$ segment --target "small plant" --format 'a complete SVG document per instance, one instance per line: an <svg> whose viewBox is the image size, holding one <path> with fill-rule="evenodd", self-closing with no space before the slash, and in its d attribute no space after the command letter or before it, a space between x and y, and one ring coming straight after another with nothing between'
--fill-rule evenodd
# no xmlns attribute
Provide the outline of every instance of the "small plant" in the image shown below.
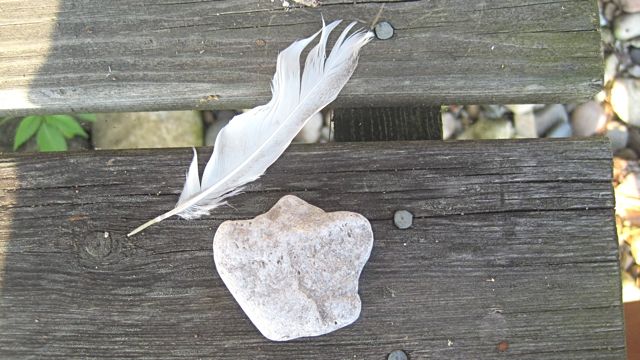
<svg viewBox="0 0 640 360"><path fill-rule="evenodd" d="M77 136L88 138L88 135L75 118L69 115L45 115L41 116L28 116L22 119L16 131L13 148L16 150L35 135L38 150L43 152L56 151L63 151L67 150L67 140ZM75 116L81 120L93 122L96 116L92 114L79 114Z"/></svg>

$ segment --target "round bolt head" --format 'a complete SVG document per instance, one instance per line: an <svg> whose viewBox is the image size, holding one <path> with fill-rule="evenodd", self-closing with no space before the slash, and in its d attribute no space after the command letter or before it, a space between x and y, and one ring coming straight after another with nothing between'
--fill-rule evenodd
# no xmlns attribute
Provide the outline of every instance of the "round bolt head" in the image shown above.
<svg viewBox="0 0 640 360"><path fill-rule="evenodd" d="M394 217L394 224L400 229L406 229L412 226L413 216L413 214L406 210L399 210L395 212Z"/></svg>
<svg viewBox="0 0 640 360"><path fill-rule="evenodd" d="M407 355L404 351L400 350L394 350L388 355L387 360L408 360L408 356Z"/></svg>
<svg viewBox="0 0 640 360"><path fill-rule="evenodd" d="M384 21L377 24L374 29L375 34L378 39L383 40L389 39L393 36L394 32L394 30L393 26L389 23L385 21Z"/></svg>

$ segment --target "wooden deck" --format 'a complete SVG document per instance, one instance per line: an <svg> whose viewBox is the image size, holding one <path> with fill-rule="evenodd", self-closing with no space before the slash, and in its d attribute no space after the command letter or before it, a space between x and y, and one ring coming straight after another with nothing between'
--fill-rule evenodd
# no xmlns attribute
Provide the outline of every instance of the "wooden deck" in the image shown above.
<svg viewBox="0 0 640 360"><path fill-rule="evenodd" d="M116 1L92 0L0 0L0 115L47 113L160 110L178 109L245 108L266 102L270 96L269 82L274 71L276 54L294 40L311 34L319 29L321 16L328 20L340 19L360 21L364 27L370 26L384 5L380 21L387 21L395 27L394 37L388 40L375 40L363 50L359 67L337 101L336 106L387 106L462 103L569 103L588 99L601 88L602 66L596 2L589 0L542 1L526 0L465 1L461 0L417 1L357 1L325 0L320 7L283 9L281 0L233 1L176 0Z"/></svg>
<svg viewBox="0 0 640 360"><path fill-rule="evenodd" d="M0 159L0 354L7 359L34 358L83 358L384 359L391 350L404 349L412 359L624 359L624 336L614 221L609 148L606 139L579 140L454 142L397 142L292 146L268 173L225 207L198 221L169 219L130 239L124 235L142 222L174 206L192 153L188 149L49 154L4 154ZM355 324L326 336L283 343L268 342L256 331L220 280L214 268L211 243L216 228L223 220L249 218L267 210L284 194L294 194L328 211L343 210L360 212L371 221L375 236L374 250L361 278L362 316ZM406 209L415 215L412 228L400 231L391 221L395 210ZM211 149L200 149L203 163Z"/></svg>

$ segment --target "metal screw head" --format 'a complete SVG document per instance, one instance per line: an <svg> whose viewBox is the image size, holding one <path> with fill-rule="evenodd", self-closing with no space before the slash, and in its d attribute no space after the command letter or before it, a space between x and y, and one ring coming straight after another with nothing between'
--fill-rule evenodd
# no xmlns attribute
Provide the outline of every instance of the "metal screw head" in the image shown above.
<svg viewBox="0 0 640 360"><path fill-rule="evenodd" d="M394 217L394 224L400 229L406 229L412 226L413 214L406 210L399 210L395 212Z"/></svg>
<svg viewBox="0 0 640 360"><path fill-rule="evenodd" d="M408 360L408 356L407 355L404 351L400 350L394 350L388 355L387 360Z"/></svg>
<svg viewBox="0 0 640 360"><path fill-rule="evenodd" d="M375 34L378 39L383 40L389 39L393 36L394 32L394 30L393 26L389 23L385 21L381 22L379 22L374 28L374 30Z"/></svg>

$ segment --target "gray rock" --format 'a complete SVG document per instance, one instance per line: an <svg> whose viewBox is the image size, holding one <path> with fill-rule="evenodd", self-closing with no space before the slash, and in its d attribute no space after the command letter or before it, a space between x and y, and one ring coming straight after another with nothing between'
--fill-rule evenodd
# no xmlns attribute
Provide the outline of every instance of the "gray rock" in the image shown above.
<svg viewBox="0 0 640 360"><path fill-rule="evenodd" d="M164 111L158 112L108 113L95 115L97 119L93 126L92 140L95 147L99 149L155 148L170 147L180 147L201 146L203 142L203 124L199 113L194 111L179 111L171 112Z"/></svg>
<svg viewBox="0 0 640 360"><path fill-rule="evenodd" d="M619 40L628 40L640 36L640 12L636 13L626 14L620 16L616 18L614 25L614 33L615 37Z"/></svg>
<svg viewBox="0 0 640 360"><path fill-rule="evenodd" d="M575 136L591 136L604 129L607 119L603 108L599 102L595 101L589 101L576 107L571 115L571 124L573 128L573 132Z"/></svg>
<svg viewBox="0 0 640 360"><path fill-rule="evenodd" d="M640 126L640 79L628 79L620 78L615 80L611 89L610 102L613 109L620 119L634 126Z"/></svg>
<svg viewBox="0 0 640 360"><path fill-rule="evenodd" d="M236 300L253 323L266 338L275 341L284 341L301 337L316 336L328 333L353 323L360 316L361 304L358 294L358 279L372 249L373 235L370 223L360 214L343 211L328 213L294 196L288 195L280 199L271 210L250 220L228 221L221 224L216 233L213 241L214 259L218 273Z"/></svg>

